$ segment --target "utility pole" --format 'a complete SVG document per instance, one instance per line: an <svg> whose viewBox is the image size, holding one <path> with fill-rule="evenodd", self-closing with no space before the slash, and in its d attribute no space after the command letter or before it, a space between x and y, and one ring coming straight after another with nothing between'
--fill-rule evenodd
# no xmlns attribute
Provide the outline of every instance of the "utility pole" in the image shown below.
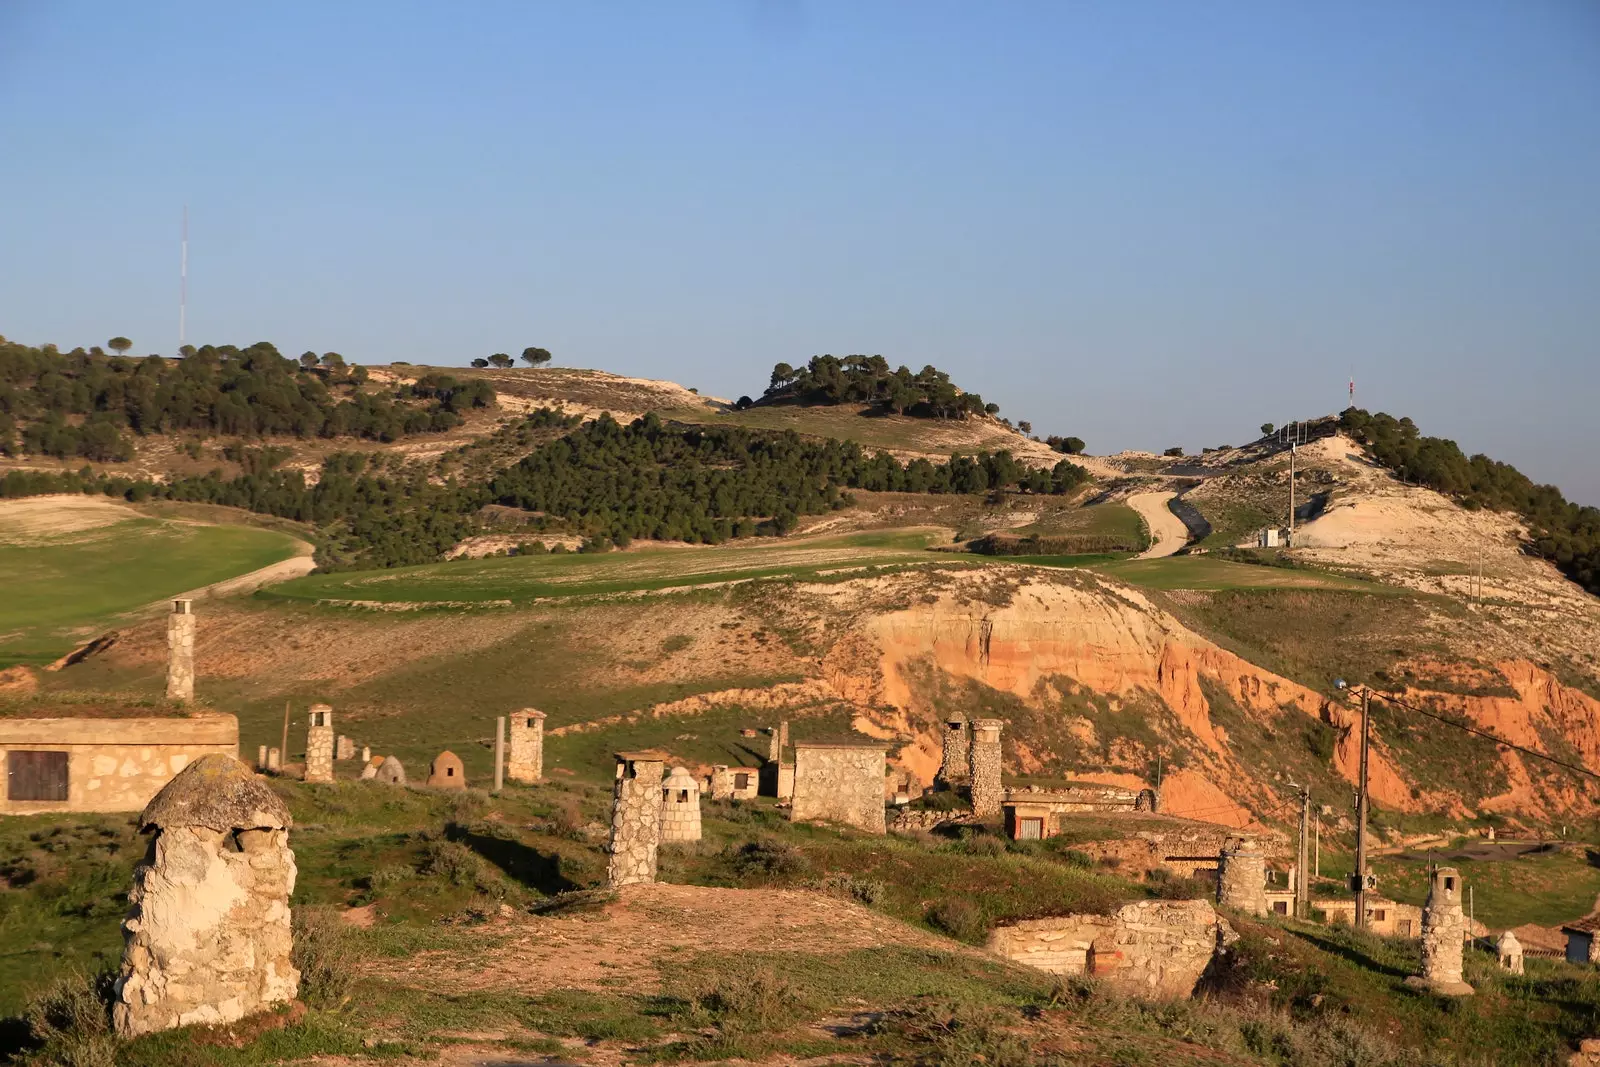
<svg viewBox="0 0 1600 1067"><path fill-rule="evenodd" d="M1288 545L1292 547L1293 543L1295 524L1295 483L1297 443L1291 440L1291 473L1289 489Z"/></svg>
<svg viewBox="0 0 1600 1067"><path fill-rule="evenodd" d="M1368 778L1370 690L1363 684L1361 696L1361 726L1359 776L1357 802L1355 895L1355 925L1357 929L1366 929L1367 868L1366 843L1368 811Z"/></svg>
<svg viewBox="0 0 1600 1067"><path fill-rule="evenodd" d="M1310 919L1310 875L1308 854L1310 831L1310 803L1311 791L1308 785L1301 788L1301 812L1300 819L1295 894L1295 912L1297 918Z"/></svg>
<svg viewBox="0 0 1600 1067"><path fill-rule="evenodd" d="M506 720L504 715L496 718L496 732L494 752L494 790L497 794L503 789L503 779L505 738L505 728Z"/></svg>
<svg viewBox="0 0 1600 1067"><path fill-rule="evenodd" d="M1320 880L1320 811L1316 817L1314 827L1314 875L1317 880Z"/></svg>
<svg viewBox="0 0 1600 1067"><path fill-rule="evenodd" d="M290 719L290 702L286 701L285 706L280 749L280 759L282 764L287 764L289 760L288 742Z"/></svg>

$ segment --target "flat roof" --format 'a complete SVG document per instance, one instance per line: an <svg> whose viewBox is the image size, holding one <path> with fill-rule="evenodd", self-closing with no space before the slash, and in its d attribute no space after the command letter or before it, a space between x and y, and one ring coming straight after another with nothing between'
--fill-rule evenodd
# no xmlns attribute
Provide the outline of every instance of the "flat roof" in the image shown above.
<svg viewBox="0 0 1600 1067"><path fill-rule="evenodd" d="M666 762L670 757L668 753L658 750L638 750L636 751L619 751L614 753L615 759L627 761Z"/></svg>
<svg viewBox="0 0 1600 1067"><path fill-rule="evenodd" d="M794 742L793 747L811 749L841 749L886 751L889 746L884 743L876 743L866 742L860 743L838 742Z"/></svg>

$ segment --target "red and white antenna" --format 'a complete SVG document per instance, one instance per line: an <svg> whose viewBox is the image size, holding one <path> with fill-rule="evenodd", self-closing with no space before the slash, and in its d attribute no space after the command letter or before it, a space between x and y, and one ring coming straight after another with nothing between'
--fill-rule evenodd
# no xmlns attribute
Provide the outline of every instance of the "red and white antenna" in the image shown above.
<svg viewBox="0 0 1600 1067"><path fill-rule="evenodd" d="M186 312L187 290L187 204L183 207L181 234L180 289L179 345L180 351L186 344Z"/></svg>
<svg viewBox="0 0 1600 1067"><path fill-rule="evenodd" d="M1349 381L1349 407L1355 408L1355 395L1354 391L1355 387L1354 378L1352 368Z"/></svg>

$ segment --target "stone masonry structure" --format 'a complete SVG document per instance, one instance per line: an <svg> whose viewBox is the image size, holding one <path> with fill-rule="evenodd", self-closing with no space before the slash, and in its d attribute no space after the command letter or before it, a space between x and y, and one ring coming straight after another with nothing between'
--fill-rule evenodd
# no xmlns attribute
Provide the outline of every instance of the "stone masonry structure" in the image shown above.
<svg viewBox="0 0 1600 1067"><path fill-rule="evenodd" d="M1499 938L1497 944L1497 961L1502 970L1514 975L1523 975L1525 971L1523 946L1512 931L1506 930Z"/></svg>
<svg viewBox="0 0 1600 1067"><path fill-rule="evenodd" d="M166 696L169 701L188 702L193 700L195 676L194 659L194 642L196 630L196 619L192 610L192 599L181 598L173 600L173 610L168 620L168 667Z"/></svg>
<svg viewBox="0 0 1600 1067"><path fill-rule="evenodd" d="M951 716L944 725L941 764L936 776L936 787L951 788L966 781L970 771L970 737L966 721L958 716Z"/></svg>
<svg viewBox="0 0 1600 1067"><path fill-rule="evenodd" d="M791 821L826 820L840 823L878 834L886 833L884 786L886 766L884 746L871 744L822 744L801 742L795 745L795 781L790 813Z"/></svg>
<svg viewBox="0 0 1600 1067"><path fill-rule="evenodd" d="M1461 902L1463 885L1458 868L1438 867L1432 872L1429 893L1422 914L1422 974L1406 979L1406 984L1451 996L1471 995L1475 990L1463 980L1463 944L1466 932L1466 922Z"/></svg>
<svg viewBox="0 0 1600 1067"><path fill-rule="evenodd" d="M429 775L424 784L430 787L452 789L467 789L467 783L463 764L459 757L449 750L444 750L429 765ZM380 766L379 777L382 778L382 770Z"/></svg>
<svg viewBox="0 0 1600 1067"><path fill-rule="evenodd" d="M970 755L969 781L974 813L981 819L1000 815L1003 794L1002 783L1002 753L1000 736L1004 723L998 719L982 719L974 721Z"/></svg>
<svg viewBox="0 0 1600 1067"><path fill-rule="evenodd" d="M292 940L289 901L296 879L296 863L287 838L292 822L284 802L234 757L210 754L190 764L154 797L140 817L141 830L155 833L145 863L136 869L125 931L125 949L112 1012L117 1033L130 1036L194 1024L225 1024L295 998L300 977L291 961Z"/></svg>
<svg viewBox="0 0 1600 1067"><path fill-rule="evenodd" d="M526 784L539 783L543 777L543 746L545 713L533 708L524 708L509 716L508 760L506 770L507 777L512 781Z"/></svg>
<svg viewBox="0 0 1600 1067"><path fill-rule="evenodd" d="M1095 976L1120 994L1150 998L1188 998L1218 949L1237 938L1232 929L1205 900L1172 901L1152 900L1125 905L1112 915L1081 915L1023 921L994 929L989 939L987 949L1012 961L1055 974Z"/></svg>
<svg viewBox="0 0 1600 1067"><path fill-rule="evenodd" d="M660 830L661 794L665 755L659 751L617 752L617 761L609 851L608 886L615 887L638 883L651 883L655 881Z"/></svg>
<svg viewBox="0 0 1600 1067"><path fill-rule="evenodd" d="M354 759L356 754L356 747L354 741L346 735L339 735L336 741L335 756L336 760L345 761Z"/></svg>
<svg viewBox="0 0 1600 1067"><path fill-rule="evenodd" d="M1241 838L1230 846L1224 846L1220 853L1218 871L1218 903L1258 917L1268 914L1266 894L1266 862L1264 853L1258 849L1253 839Z"/></svg>
<svg viewBox="0 0 1600 1067"><path fill-rule="evenodd" d="M314 704L309 708L304 779L308 782L333 782L334 778L335 737L332 722L332 707L326 704Z"/></svg>
<svg viewBox="0 0 1600 1067"><path fill-rule="evenodd" d="M16 718L0 715L0 758L6 773L6 787L0 794L0 814L29 814L49 812L138 812L186 765L208 754L239 756L238 723L233 715L209 713L166 717L108 718Z"/></svg>
<svg viewBox="0 0 1600 1067"><path fill-rule="evenodd" d="M662 784L660 827L660 842L680 842L697 841L701 839L700 787L697 779L683 766L674 767Z"/></svg>
<svg viewBox="0 0 1600 1067"><path fill-rule="evenodd" d="M714 765L710 776L709 785L711 800L726 800L732 798L732 777L728 765Z"/></svg>

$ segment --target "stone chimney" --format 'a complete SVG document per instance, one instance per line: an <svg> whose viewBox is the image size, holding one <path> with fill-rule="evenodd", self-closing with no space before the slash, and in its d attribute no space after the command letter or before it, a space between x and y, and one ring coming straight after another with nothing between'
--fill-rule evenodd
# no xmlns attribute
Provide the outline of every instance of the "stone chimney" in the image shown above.
<svg viewBox="0 0 1600 1067"><path fill-rule="evenodd" d="M948 789L967 780L970 772L970 737L966 721L958 716L951 716L946 720L942 734L942 756L940 768L936 776L936 786Z"/></svg>
<svg viewBox="0 0 1600 1067"><path fill-rule="evenodd" d="M608 869L608 885L614 887L655 881L660 833L661 795L665 755L659 752L617 752Z"/></svg>
<svg viewBox="0 0 1600 1067"><path fill-rule="evenodd" d="M512 781L528 784L542 781L543 739L545 713L533 708L524 708L509 716L509 741L506 774Z"/></svg>
<svg viewBox="0 0 1600 1067"><path fill-rule="evenodd" d="M1431 874L1429 894L1422 913L1422 974L1407 979L1405 984L1450 996L1471 995L1475 990L1463 980L1463 943L1466 933L1466 922L1461 902L1463 886L1459 870L1452 867L1436 867Z"/></svg>
<svg viewBox="0 0 1600 1067"><path fill-rule="evenodd" d="M304 780L308 782L334 782L334 764L335 738L332 722L332 707L326 704L314 704L309 708Z"/></svg>
<svg viewBox="0 0 1600 1067"><path fill-rule="evenodd" d="M125 950L114 993L113 1020L118 1034L131 1036L183 1026L227 1024L295 998L300 975L291 963L292 936L289 902L298 872L287 838L293 820L282 800L242 763L226 755L209 754L189 764L154 797L139 818L142 833L155 833L145 863L135 869L129 916L124 922Z"/></svg>
<svg viewBox="0 0 1600 1067"><path fill-rule="evenodd" d="M1251 838L1240 838L1230 847L1225 845L1219 854L1218 887L1218 904L1253 915L1265 916L1269 911L1265 891L1266 874L1265 857Z"/></svg>
<svg viewBox="0 0 1600 1067"><path fill-rule="evenodd" d="M661 842L680 842L699 841L701 837L700 789L698 780L693 777L686 768L680 766L674 768L662 783L660 838Z"/></svg>
<svg viewBox="0 0 1600 1067"><path fill-rule="evenodd" d="M166 696L169 701L188 702L194 699L194 641L196 629L196 618L192 610L192 599L180 598L173 601L173 609L168 621L168 639L169 653Z"/></svg>
<svg viewBox="0 0 1600 1067"><path fill-rule="evenodd" d="M1001 719L978 719L973 724L973 734L970 749L969 780L974 814L981 819L1001 815L1003 798L1001 733L1004 723Z"/></svg>

